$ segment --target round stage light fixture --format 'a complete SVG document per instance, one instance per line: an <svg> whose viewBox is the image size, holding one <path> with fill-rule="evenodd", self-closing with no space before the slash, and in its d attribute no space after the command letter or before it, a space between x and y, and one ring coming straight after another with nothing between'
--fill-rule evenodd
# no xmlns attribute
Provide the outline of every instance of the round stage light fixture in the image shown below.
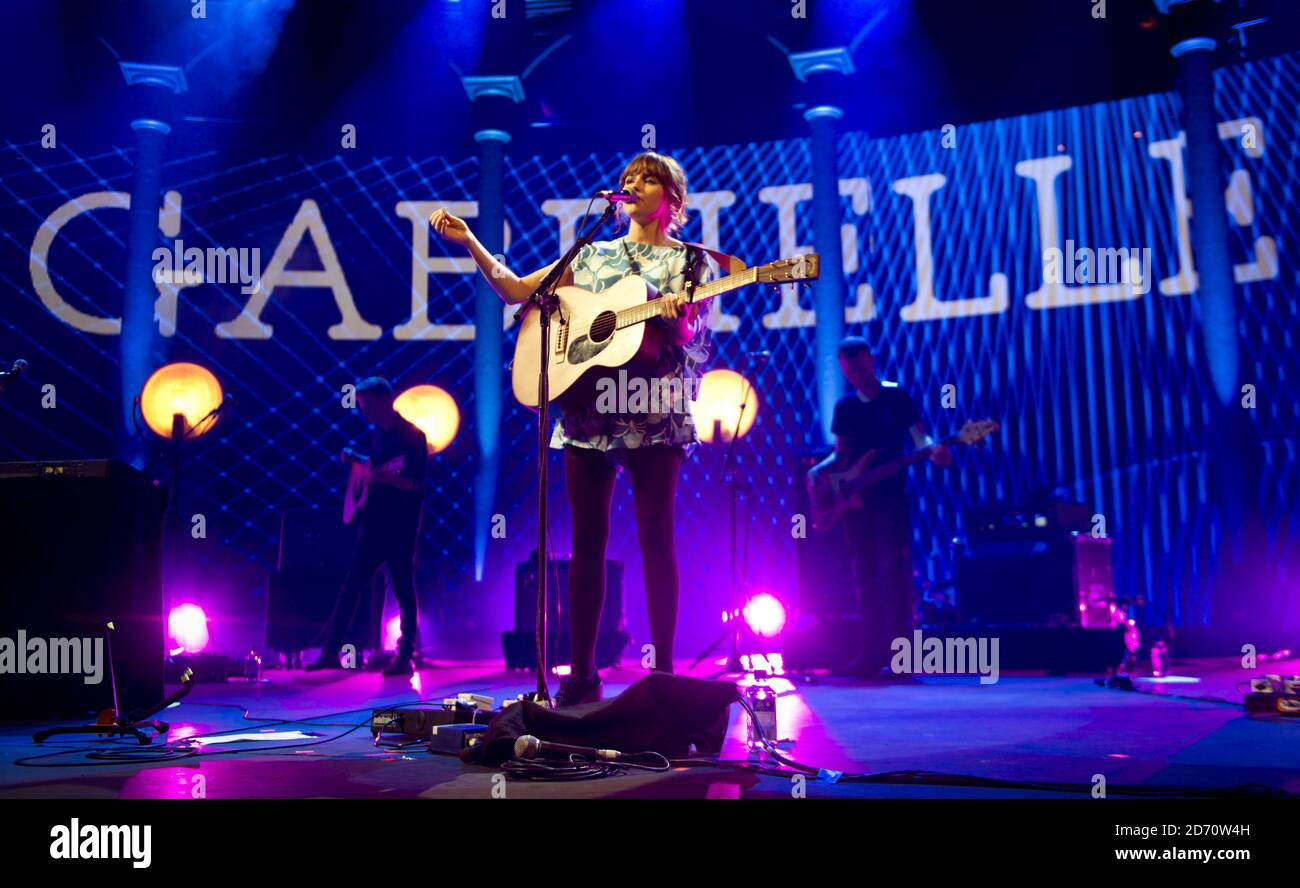
<svg viewBox="0 0 1300 888"><path fill-rule="evenodd" d="M456 436L460 422L460 414L454 398L446 391L434 385L422 384L407 389L397 396L393 404L395 410L405 419L421 429L425 433L429 454L435 454L445 449Z"/></svg>
<svg viewBox="0 0 1300 888"><path fill-rule="evenodd" d="M748 380L737 372L726 369L716 369L706 373L701 381L699 393L692 410L700 439L707 443L729 443L734 435L744 437L753 425L759 408L758 395Z"/></svg>
<svg viewBox="0 0 1300 888"><path fill-rule="evenodd" d="M750 629L758 636L764 638L774 638L783 631L786 621L786 611L779 599L769 593L764 592L751 597L744 607L742 613Z"/></svg>
<svg viewBox="0 0 1300 888"><path fill-rule="evenodd" d="M166 439L173 436L173 419L176 414L184 416L184 429L192 436L200 436L209 430L215 422L208 422L196 429L195 425L207 416L221 404L223 397L222 389L215 376L204 367L193 363L177 362L162 366L149 377L140 393L140 408L146 423L155 434Z"/></svg>
<svg viewBox="0 0 1300 888"><path fill-rule="evenodd" d="M172 608L168 617L168 632L173 644L173 651L179 647L184 653L195 654L200 653L208 646L210 639L208 620L204 611L200 606L190 603L185 603Z"/></svg>

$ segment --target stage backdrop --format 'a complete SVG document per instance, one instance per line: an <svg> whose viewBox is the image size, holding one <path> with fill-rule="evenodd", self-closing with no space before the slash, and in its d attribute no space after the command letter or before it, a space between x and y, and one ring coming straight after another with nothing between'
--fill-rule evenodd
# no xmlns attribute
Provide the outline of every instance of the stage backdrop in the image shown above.
<svg viewBox="0 0 1300 888"><path fill-rule="evenodd" d="M1221 516L1206 495L1208 420L1214 400L1193 293L1177 96L1164 94L886 139L845 132L839 142L848 333L879 319L882 373L912 391L932 428L945 434L969 416L995 416L1004 428L986 451L959 454L952 471L914 470L916 568L923 583L948 578L965 508L1059 486L1090 504L1114 539L1119 591L1145 597L1144 623L1192 626L1207 623L1212 608L1203 579L1219 545ZM158 304L169 360L191 360L211 368L237 401L213 432L193 446L186 468L188 507L208 519L197 557L213 567L193 596L221 601L254 624L285 508L337 509L343 472L333 457L364 432L360 419L340 405L343 385L382 372L399 387L435 383L455 397L463 421L457 439L432 462L419 574L443 625L488 639L510 622L513 569L536 539L532 416L504 391L496 511L504 517L504 537L489 539L481 581L474 562L473 268L427 232L425 217L439 205L475 221L476 160L444 157L268 156L247 163L168 149L163 170L164 228L187 247L259 249L265 284L283 270L264 305L233 284L193 283ZM0 278L5 290L0 359L29 359L29 380L0 399L0 447L8 458L41 459L111 454L119 341L112 321L121 311L132 151L33 141L7 144L0 162ZM1258 400L1249 412L1268 461L1259 501L1276 555L1285 556L1297 526L1297 284L1290 232L1296 217L1300 56L1229 68L1219 74L1218 104L1235 272L1241 378ZM748 581L790 601L794 594L793 493L799 455L827 450L814 397L811 292L753 288L722 298L712 364L750 375L760 399L758 422L735 451L748 491ZM699 148L660 146L680 159L690 176L693 212L684 234L760 262L809 250L812 233L809 143L799 140ZM508 157L506 173L507 262L522 274L552 261L570 242L587 194L610 183L638 146L619 156ZM684 588L680 654L690 654L716 633L727 593L728 507L719 451L705 446L683 472L678 529ZM630 491L620 485L610 554L627 560L629 624L638 641L647 635ZM554 469L552 539L561 556L570 546L559 459ZM1259 589L1278 620L1299 628L1297 596ZM1088 283L1077 251L1119 250L1091 258L1098 275L1132 273L1126 283ZM1052 248L1062 251L1060 285L1045 284ZM758 370L744 356L764 349L772 361ZM509 312L503 311L507 354L514 344Z"/></svg>

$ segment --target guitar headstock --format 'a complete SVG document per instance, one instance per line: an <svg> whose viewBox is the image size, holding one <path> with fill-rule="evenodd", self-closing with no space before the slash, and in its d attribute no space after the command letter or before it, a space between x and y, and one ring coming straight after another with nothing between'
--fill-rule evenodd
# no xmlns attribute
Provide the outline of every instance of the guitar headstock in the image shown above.
<svg viewBox="0 0 1300 888"><path fill-rule="evenodd" d="M790 258L782 259L756 267L756 282L761 283L779 284L799 281L816 280L820 275L819 254L811 253Z"/></svg>
<svg viewBox="0 0 1300 888"><path fill-rule="evenodd" d="M962 444L973 445L981 442L1000 428L999 423L991 419L984 419L980 420L969 420L965 422L956 437Z"/></svg>

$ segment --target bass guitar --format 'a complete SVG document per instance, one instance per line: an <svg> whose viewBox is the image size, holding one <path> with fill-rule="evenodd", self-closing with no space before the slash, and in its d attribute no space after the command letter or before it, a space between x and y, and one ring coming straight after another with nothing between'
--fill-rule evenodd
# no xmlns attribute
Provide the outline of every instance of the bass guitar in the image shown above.
<svg viewBox="0 0 1300 888"><path fill-rule="evenodd" d="M873 464L877 451L871 450L864 454L847 469L840 471L823 471L809 475L808 482L813 527L822 531L832 528L846 512L864 507L863 494L866 490L912 465L928 459L932 450L940 446L978 444L999 429L999 423L990 419L967 421L957 433L940 442L878 465Z"/></svg>

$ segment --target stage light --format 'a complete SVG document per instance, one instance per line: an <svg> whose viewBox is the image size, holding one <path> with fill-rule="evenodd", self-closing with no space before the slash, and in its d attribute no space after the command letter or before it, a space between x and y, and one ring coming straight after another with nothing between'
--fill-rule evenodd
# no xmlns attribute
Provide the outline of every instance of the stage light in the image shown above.
<svg viewBox="0 0 1300 888"><path fill-rule="evenodd" d="M423 384L412 387L400 393L394 401L394 409L405 419L420 428L425 434L430 455L438 453L449 445L457 433L460 421L459 411L455 401L449 393L434 385Z"/></svg>
<svg viewBox="0 0 1300 888"><path fill-rule="evenodd" d="M757 635L764 638L772 638L782 633L786 620L786 611L781 602L774 596L768 593L761 593L750 598L743 610L744 617L751 630Z"/></svg>
<svg viewBox="0 0 1300 888"><path fill-rule="evenodd" d="M204 367L191 363L179 362L165 365L154 372L145 383L140 394L141 411L148 426L157 435L164 438L172 438L174 414L180 414L184 417L185 429L195 436L205 434L213 425L212 421L203 423L202 427L195 429L195 424L207 416L222 403L223 394L216 377Z"/></svg>
<svg viewBox="0 0 1300 888"><path fill-rule="evenodd" d="M753 425L758 411L758 395L747 379L740 374L726 369L719 369L706 372L701 382L698 397L692 410L698 433L702 441L710 443L715 440L715 424L717 428L717 442L722 443L730 442L734 433L739 437L744 437ZM743 402L744 406L743 415L740 408Z"/></svg>
<svg viewBox="0 0 1300 888"><path fill-rule="evenodd" d="M392 617L386 622L383 633L383 642L382 647L385 652L393 652L397 650L398 645L401 633L400 626L400 614Z"/></svg>
<svg viewBox="0 0 1300 888"><path fill-rule="evenodd" d="M187 603L172 608L168 617L168 629L169 635L175 646L185 653L196 654L202 651L208 646L210 639L206 614L198 605Z"/></svg>

